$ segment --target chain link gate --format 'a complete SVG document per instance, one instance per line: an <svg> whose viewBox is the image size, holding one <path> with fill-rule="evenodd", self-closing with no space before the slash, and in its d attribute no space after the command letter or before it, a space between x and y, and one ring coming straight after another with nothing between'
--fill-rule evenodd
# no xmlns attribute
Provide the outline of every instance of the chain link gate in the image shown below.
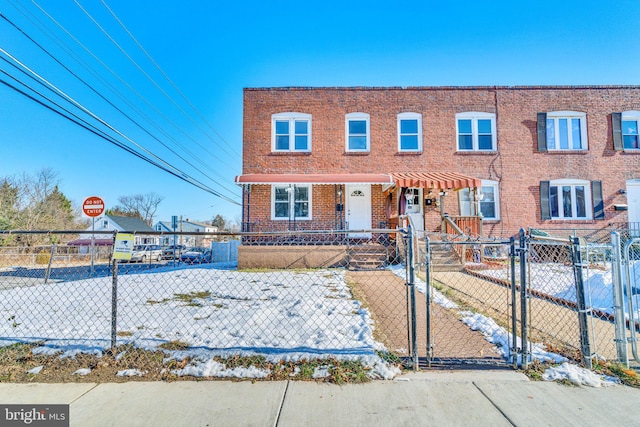
<svg viewBox="0 0 640 427"><path fill-rule="evenodd" d="M620 259L620 268L616 271L618 278L615 282L616 298L616 340L619 359L627 367L631 366L629 355L629 346L635 365L640 364L640 358L638 350L638 333L640 329L640 237L632 237L625 243L621 254L616 254L616 259ZM613 233L617 243L616 247L620 248L618 233Z"/></svg>
<svg viewBox="0 0 640 427"><path fill-rule="evenodd" d="M419 282L418 289L424 294L425 332L418 336L418 346L423 350L420 355L426 362L426 366L439 365L468 365L479 364L502 365L517 362L516 352L521 351L514 331L522 321L518 295L520 291L515 275L516 257L523 252L515 246L514 240L461 240L449 239L433 240L426 236L417 240L418 254L416 258L416 276Z"/></svg>

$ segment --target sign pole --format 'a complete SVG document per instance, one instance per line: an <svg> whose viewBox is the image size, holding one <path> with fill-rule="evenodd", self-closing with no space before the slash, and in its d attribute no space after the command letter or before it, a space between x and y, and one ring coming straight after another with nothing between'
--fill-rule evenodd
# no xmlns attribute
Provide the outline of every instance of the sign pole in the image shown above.
<svg viewBox="0 0 640 427"><path fill-rule="evenodd" d="M92 217L92 227L91 248L91 263L90 276L93 277L94 275L94 261L95 233L95 217Z"/></svg>
<svg viewBox="0 0 640 427"><path fill-rule="evenodd" d="M103 199L99 197L95 196L91 196L84 199L82 206L82 210L84 215L91 218L92 220L91 246L90 247L91 256L90 276L93 277L94 273L94 263L95 241L95 218L103 214L105 210L105 204Z"/></svg>

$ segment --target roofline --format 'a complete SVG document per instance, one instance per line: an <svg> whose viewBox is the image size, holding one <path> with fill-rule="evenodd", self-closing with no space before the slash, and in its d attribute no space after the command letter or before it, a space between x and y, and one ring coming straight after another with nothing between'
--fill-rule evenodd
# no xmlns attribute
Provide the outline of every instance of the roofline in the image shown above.
<svg viewBox="0 0 640 427"><path fill-rule="evenodd" d="M245 87L243 91L312 91L316 90L355 91L379 91L402 90L424 91L443 90L547 90L551 89L556 90L591 90L598 89L602 90L621 89L640 89L640 85L515 85L513 86L487 85L485 86L390 86L386 87L380 86L348 86L344 87L336 86L293 86L271 87Z"/></svg>

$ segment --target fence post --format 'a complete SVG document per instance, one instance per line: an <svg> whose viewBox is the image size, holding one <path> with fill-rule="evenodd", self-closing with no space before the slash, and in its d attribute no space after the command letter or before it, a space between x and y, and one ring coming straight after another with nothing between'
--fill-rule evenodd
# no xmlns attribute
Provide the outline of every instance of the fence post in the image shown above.
<svg viewBox="0 0 640 427"><path fill-rule="evenodd" d="M528 319L527 268L527 244L526 233L524 229L520 229L519 249L520 271L520 294L521 316L521 345L522 359L521 364L523 369L527 369L529 361L528 324Z"/></svg>
<svg viewBox="0 0 640 427"><path fill-rule="evenodd" d="M624 294L622 276L622 265L623 261L620 244L620 237L618 232L614 231L611 234L612 258L612 270L613 282L614 304L615 338L618 361L625 364L625 366L629 367L629 362L626 332L626 327L624 303Z"/></svg>
<svg viewBox="0 0 640 427"><path fill-rule="evenodd" d="M516 258L515 237L510 237L510 250L509 257L510 255L511 297L511 327L512 341L510 349L510 356L512 359L513 368L516 369L518 364L517 355L517 291L516 268Z"/></svg>
<svg viewBox="0 0 640 427"><path fill-rule="evenodd" d="M113 258L112 262L113 266L112 271L112 308L111 331L111 347L113 350L116 346L117 330L117 294L118 272L118 260Z"/></svg>
<svg viewBox="0 0 640 427"><path fill-rule="evenodd" d="M583 276L583 267L580 248L580 242L578 237L571 237L572 247L572 252L574 272L574 276L576 288L576 297L578 308L578 317L580 333L580 349L583 363L588 369L592 369L591 349L588 324L588 312L586 304L585 290Z"/></svg>
<svg viewBox="0 0 640 427"><path fill-rule="evenodd" d="M407 285L409 290L410 304L409 310L410 314L410 340L411 356L413 360L415 370L419 369L418 362L417 335L416 303L415 286L415 263L413 251L413 235L411 227L410 225L408 228L408 263L409 267L408 272L408 281Z"/></svg>
<svg viewBox="0 0 640 427"><path fill-rule="evenodd" d="M425 236L425 246L426 250L425 255L425 278L426 284L425 289L426 311L426 359L427 367L431 367L432 351L433 347L431 333L431 292L432 294L431 285L431 255L430 240L428 236Z"/></svg>

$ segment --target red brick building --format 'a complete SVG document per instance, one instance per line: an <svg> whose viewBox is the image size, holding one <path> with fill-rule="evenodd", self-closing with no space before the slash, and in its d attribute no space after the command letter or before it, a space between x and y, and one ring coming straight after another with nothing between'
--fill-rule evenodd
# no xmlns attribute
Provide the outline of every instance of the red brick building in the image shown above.
<svg viewBox="0 0 640 427"><path fill-rule="evenodd" d="M244 89L243 172L235 181L243 187L243 219L245 230L259 231L325 229L353 230L353 235L360 235L359 231L397 224L398 218L411 217L416 228L440 232L446 225L442 217L449 217L465 231L478 232L473 220L480 216L483 236L507 237L516 233L521 227L552 228L603 228L615 223L640 224L640 86L527 86L523 87L255 88Z"/></svg>

